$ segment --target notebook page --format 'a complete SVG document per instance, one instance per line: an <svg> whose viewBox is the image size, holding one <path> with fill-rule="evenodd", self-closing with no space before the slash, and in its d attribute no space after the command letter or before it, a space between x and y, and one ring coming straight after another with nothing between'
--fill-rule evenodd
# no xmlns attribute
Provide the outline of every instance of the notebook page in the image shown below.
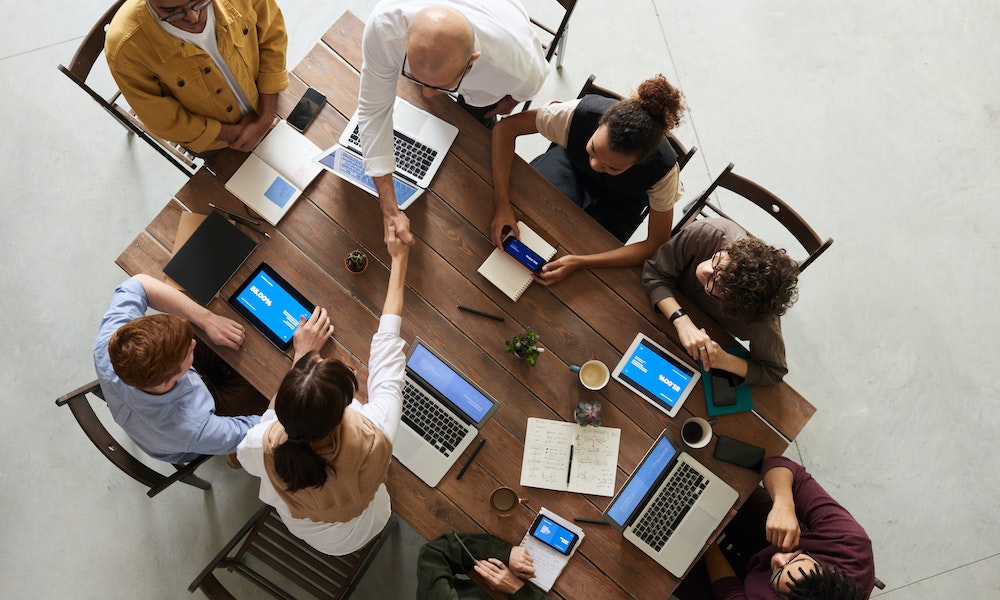
<svg viewBox="0 0 1000 600"><path fill-rule="evenodd" d="M533 280L531 272L503 250L496 247L477 271L514 301L518 300ZM557 250L522 222L518 220L519 238L526 246L546 260L552 259Z"/></svg>

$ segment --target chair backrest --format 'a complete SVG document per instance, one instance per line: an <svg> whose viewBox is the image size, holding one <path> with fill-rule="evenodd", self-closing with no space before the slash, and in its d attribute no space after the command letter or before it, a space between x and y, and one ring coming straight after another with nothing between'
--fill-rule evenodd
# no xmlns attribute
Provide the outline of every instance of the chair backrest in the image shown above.
<svg viewBox="0 0 1000 600"><path fill-rule="evenodd" d="M595 82L596 76L592 74L588 78L577 97L578 99L591 94L598 95L617 100L621 100L624 97L618 93L598 85ZM697 150L696 146L688 149L674 136L673 132L667 132L666 137L677 155L679 169L683 170Z"/></svg>
<svg viewBox="0 0 1000 600"><path fill-rule="evenodd" d="M182 171L189 176L199 168L194 155L178 144L168 141L148 131L131 109L125 105L118 103L120 92L115 88L109 98L105 98L87 83L95 64L104 51L107 30L113 18L125 0L117 0L114 4L104 13L87 34L70 62L70 68L58 64L58 70L91 96L95 101L130 132L136 134Z"/></svg>
<svg viewBox="0 0 1000 600"><path fill-rule="evenodd" d="M202 571L188 587L189 592L199 589L212 600L230 600L233 596L212 572L222 567L237 572L275 597L287 600L309 596L326 600L341 600L349 597L380 549L397 518L393 513L385 528L362 549L345 556L331 556L318 551L289 532L271 505L263 505Z"/></svg>
<svg viewBox="0 0 1000 600"><path fill-rule="evenodd" d="M718 187L728 190L757 206L772 217L786 229L806 251L808 257L799 262L799 271L803 271L833 243L832 238L822 239L808 223L785 202L761 186L733 172L734 164L730 163L723 171L701 195L685 207L685 213L671 231L675 236L682 228L701 216L708 216L706 209L722 217L734 220L717 205L709 200Z"/></svg>
<svg viewBox="0 0 1000 600"><path fill-rule="evenodd" d="M103 394L97 380L64 395L56 400L56 406L68 405L81 428L91 441L104 456L122 471L140 483L150 488L146 495L153 497L176 481L181 481L202 489L209 489L211 484L195 476L193 471L211 456L202 456L184 465L175 464L175 473L169 476L160 473L146 465L126 450L108 431L96 414L89 398L91 394L103 401Z"/></svg>

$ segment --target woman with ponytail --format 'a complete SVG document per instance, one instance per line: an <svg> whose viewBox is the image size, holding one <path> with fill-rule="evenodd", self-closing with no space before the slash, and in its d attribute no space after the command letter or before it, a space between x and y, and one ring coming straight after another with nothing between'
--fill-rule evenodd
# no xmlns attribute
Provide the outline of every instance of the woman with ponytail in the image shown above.
<svg viewBox="0 0 1000 600"><path fill-rule="evenodd" d="M678 125L686 108L682 94L660 74L641 83L635 94L620 101L597 95L589 95L577 100L553 103L505 118L492 130L492 166L495 212L491 227L491 238L499 247L506 227L518 233L516 222L509 200L509 182L516 137L539 132L552 143L548 151L531 162L532 166L625 244L641 222L647 206L649 210L648 236L645 240L609 251L590 255L565 255L546 264L536 279L546 285L559 281L579 268L639 266L669 239L673 218L673 205L683 193L676 154L665 135Z"/></svg>
<svg viewBox="0 0 1000 600"><path fill-rule="evenodd" d="M324 553L343 556L363 547L383 529L392 512L385 482L402 410L402 388L405 367L404 342L399 336L409 247L396 237L396 230L390 222L386 245L392 260L388 288L379 327L372 340L369 364L368 401L364 405L354 398L359 385L353 369L337 359L324 358L320 351L335 329L325 309L317 308L307 321L304 317L293 337L294 350L293 365L259 424L250 430L236 452L239 461L248 472L261 478L259 498L275 508L290 532Z"/></svg>

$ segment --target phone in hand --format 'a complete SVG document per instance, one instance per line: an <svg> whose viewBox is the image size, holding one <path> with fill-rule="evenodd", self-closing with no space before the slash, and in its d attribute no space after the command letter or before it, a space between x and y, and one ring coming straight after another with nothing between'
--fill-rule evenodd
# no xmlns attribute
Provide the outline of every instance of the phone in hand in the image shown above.
<svg viewBox="0 0 1000 600"><path fill-rule="evenodd" d="M565 555L569 555L579 540L579 536L574 532L556 522L543 514L539 514L535 519L529 530L530 535L561 553Z"/></svg>
<svg viewBox="0 0 1000 600"><path fill-rule="evenodd" d="M314 88L309 87L288 116L287 123L299 132L304 132L313 121L324 105L326 101L326 96Z"/></svg>
<svg viewBox="0 0 1000 600"><path fill-rule="evenodd" d="M716 447L714 454L715 458L740 466L755 470L760 472L765 455L765 449L724 435L719 435Z"/></svg>
<svg viewBox="0 0 1000 600"><path fill-rule="evenodd" d="M732 406L736 404L737 400L737 392L735 383L733 380L733 375L729 372L713 368L710 370L711 382L711 401L716 406Z"/></svg>
<svg viewBox="0 0 1000 600"><path fill-rule="evenodd" d="M506 252L517 260L524 266L534 273L539 273L547 261L529 248L516 238L513 233L509 233L502 239L502 246Z"/></svg>

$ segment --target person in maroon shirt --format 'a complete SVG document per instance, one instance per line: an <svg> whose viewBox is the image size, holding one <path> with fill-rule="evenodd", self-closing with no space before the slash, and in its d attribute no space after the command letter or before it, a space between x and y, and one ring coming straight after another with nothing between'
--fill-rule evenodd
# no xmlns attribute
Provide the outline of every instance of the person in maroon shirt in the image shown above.
<svg viewBox="0 0 1000 600"><path fill-rule="evenodd" d="M704 560L713 594L717 600L790 598L795 599L856 600L867 598L874 586L875 574L871 541L862 526L817 483L804 467L782 457L769 457L762 468L765 493L753 494L726 532L736 531L738 537L748 537L739 530L756 530L758 539L762 520L764 525L764 537L755 545L750 541L750 556L741 580L718 544L713 543L706 552Z"/></svg>

